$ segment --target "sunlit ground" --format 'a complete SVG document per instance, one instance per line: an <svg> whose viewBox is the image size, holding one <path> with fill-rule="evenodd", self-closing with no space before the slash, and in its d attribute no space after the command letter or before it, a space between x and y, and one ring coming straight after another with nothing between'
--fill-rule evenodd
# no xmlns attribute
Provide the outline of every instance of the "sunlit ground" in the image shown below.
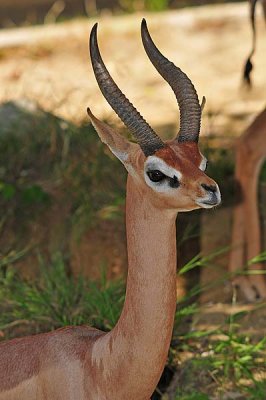
<svg viewBox="0 0 266 400"><path fill-rule="evenodd" d="M178 125L178 113L175 99L168 86L157 73L145 54L140 37L140 24L142 17L146 17L150 31L157 45L165 55L183 69L194 82L200 97L207 96L207 103L204 114L203 132L232 136L239 134L253 115L264 106L266 84L265 73L265 54L266 50L265 31L261 13L257 12L258 40L255 58L254 88L251 92L241 89L241 75L244 61L249 53L251 44L251 35L246 2L238 4L217 5L152 14L146 13L113 17L109 16L98 18L99 26L99 41L104 60L117 83L153 126ZM0 32L1 82L0 101L24 97L36 100L45 110L54 112L58 115L76 122L86 120L86 106L90 105L96 114L109 120L115 119L114 114L103 98L96 84L89 60L87 43L90 30L96 20L83 19L56 25Z"/></svg>

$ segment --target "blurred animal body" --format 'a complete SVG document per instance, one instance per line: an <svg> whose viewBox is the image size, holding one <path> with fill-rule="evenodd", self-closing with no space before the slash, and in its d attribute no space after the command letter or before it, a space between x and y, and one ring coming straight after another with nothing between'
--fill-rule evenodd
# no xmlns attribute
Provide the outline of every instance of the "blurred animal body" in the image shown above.
<svg viewBox="0 0 266 400"><path fill-rule="evenodd" d="M264 109L255 119L242 136L238 140L236 147L236 166L235 177L241 192L242 202L235 207L233 215L232 248L229 264L229 269L234 275L237 271L241 271L246 263L245 256L250 260L257 256L261 251L261 241L258 204L257 196L258 178L261 166L263 161L266 157L266 109ZM238 276L234 278L234 283L242 292L248 301L252 301L266 297L266 284L264 275L256 274L252 275L252 270L264 271L263 263L256 263L249 266L250 275L246 277L244 276Z"/></svg>
<svg viewBox="0 0 266 400"><path fill-rule="evenodd" d="M236 167L235 176L238 187L241 193L241 203L236 206L233 213L232 246L229 263L229 271L234 275L242 272L247 261L255 258L261 251L261 241L259 211L257 195L258 181L259 172L263 161L266 157L266 109L264 109L255 119L238 140L236 147ZM242 293L248 301L253 301L266 298L266 283L264 274L252 274L252 270L263 271L264 267L262 263L255 263L247 267L251 275L245 276L236 275L233 279L233 283ZM256 9L257 0L250 0L250 18L252 29L252 49L245 66L244 75L244 79L249 86L251 86L251 80L250 73L252 69L252 64L251 59L255 51L256 41L255 8ZM263 8L265 20L266 20L266 0L261 0Z"/></svg>
<svg viewBox="0 0 266 400"><path fill-rule="evenodd" d="M7 341L0 344L0 400L126 400L148 400L154 390L165 365L172 333L176 302L176 248L175 219L178 211L188 211L198 208L212 208L220 203L220 193L217 184L205 174L206 160L199 150L198 143L200 129L201 109L195 89L188 77L161 54L151 39L144 19L142 25L142 38L145 49L152 63L165 80L171 85L180 108L180 131L176 138L167 142L162 141L115 84L104 64L99 51L97 40L97 24L93 27L90 39L90 50L93 69L101 91L114 110L133 134L138 144L131 143L97 118L88 110L92 122L100 138L123 163L128 172L126 210L128 258L128 276L125 302L119 321L111 332L103 332L84 326L63 328L50 333Z"/></svg>

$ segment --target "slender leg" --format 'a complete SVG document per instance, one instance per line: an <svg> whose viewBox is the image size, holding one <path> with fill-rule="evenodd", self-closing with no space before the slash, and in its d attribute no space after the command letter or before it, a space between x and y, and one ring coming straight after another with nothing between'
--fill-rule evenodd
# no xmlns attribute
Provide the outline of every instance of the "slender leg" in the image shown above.
<svg viewBox="0 0 266 400"><path fill-rule="evenodd" d="M260 160L255 160L257 161L250 165L250 169L247 174L245 180L246 180L244 189L245 193L244 211L245 215L245 234L247 246L247 259L250 260L257 256L261 251L261 240L259 216L258 199L257 193L259 169L260 169ZM261 275L249 275L249 280L252 286L257 292L257 298L266 298L266 283L264 275L260 274ZM260 263L256 263L249 266L249 271L256 270L264 270L264 266Z"/></svg>
<svg viewBox="0 0 266 400"><path fill-rule="evenodd" d="M236 150L236 165L235 178L238 185L237 191L242 192L237 194L240 198L240 202L233 209L232 232L231 251L229 261L229 272L233 275L232 282L235 287L237 287L248 301L256 301L256 293L247 277L241 274L245 264L245 249L246 245L245 226L245 213L244 200L246 183L244 179L247 173L245 170L246 166L245 157L245 150L240 144Z"/></svg>
<svg viewBox="0 0 266 400"><path fill-rule="evenodd" d="M230 255L229 264L229 272L233 275L232 282L233 286L240 290L246 299L251 302L256 300L256 294L250 283L249 279L241 273L245 264L245 259L244 255L245 251L245 245L244 212L244 208L243 204L240 204L235 207L233 214L232 241L231 243L232 247Z"/></svg>
<svg viewBox="0 0 266 400"><path fill-rule="evenodd" d="M248 143L249 136L240 141L236 150L236 168L235 177L238 183L242 198L240 203L235 208L233 214L232 241L232 248L229 263L229 272L234 274L243 269L247 261L252 259L260 253L261 249L261 240L259 218L257 195L258 178L261 162L261 156L255 157L251 157ZM251 275L247 277L242 275L238 275L233 278L233 284L238 287L248 301L254 301L258 299L266 297L266 284L264 276L262 275ZM250 266L248 270L263 270L263 265L258 263ZM246 249L247 260L245 258L245 251Z"/></svg>

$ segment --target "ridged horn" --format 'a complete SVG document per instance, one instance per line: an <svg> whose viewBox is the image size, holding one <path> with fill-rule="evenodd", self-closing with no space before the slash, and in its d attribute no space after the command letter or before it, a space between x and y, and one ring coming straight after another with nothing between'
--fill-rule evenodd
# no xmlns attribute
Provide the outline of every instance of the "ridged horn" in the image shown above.
<svg viewBox="0 0 266 400"><path fill-rule="evenodd" d="M142 20L141 31L142 39L145 50L150 60L159 73L168 83L171 87L176 97L180 112L180 128L177 140L180 142L190 141L197 142L199 137L201 120L201 109L197 93L192 82L182 70L176 66L165 57L163 56L154 43L149 33L145 19Z"/></svg>
<svg viewBox="0 0 266 400"><path fill-rule="evenodd" d="M132 133L146 156L153 155L158 150L166 146L164 143L126 97L121 91L113 80L104 63L100 54L97 38L97 24L95 24L91 30L90 39L90 52L91 60L95 76L101 91L107 101L126 126Z"/></svg>

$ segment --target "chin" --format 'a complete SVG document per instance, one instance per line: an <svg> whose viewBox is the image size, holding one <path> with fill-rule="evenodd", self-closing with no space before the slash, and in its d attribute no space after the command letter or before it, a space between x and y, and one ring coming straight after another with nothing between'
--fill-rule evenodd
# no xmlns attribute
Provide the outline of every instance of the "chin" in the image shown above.
<svg viewBox="0 0 266 400"><path fill-rule="evenodd" d="M211 209L218 206L221 203L219 202L212 203L204 202L200 202L196 203L198 204L197 208L210 209Z"/></svg>
<svg viewBox="0 0 266 400"><path fill-rule="evenodd" d="M190 206L181 206L177 207L177 212L189 212L203 207L195 203Z"/></svg>

